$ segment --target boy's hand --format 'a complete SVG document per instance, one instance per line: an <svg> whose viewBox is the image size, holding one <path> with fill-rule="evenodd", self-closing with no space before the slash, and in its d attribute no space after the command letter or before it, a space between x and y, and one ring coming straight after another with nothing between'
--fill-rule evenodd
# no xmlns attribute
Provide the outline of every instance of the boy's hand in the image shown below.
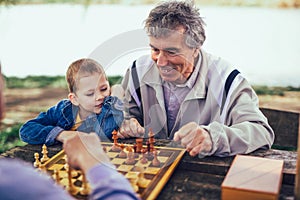
<svg viewBox="0 0 300 200"><path fill-rule="evenodd" d="M121 138L137 137L141 137L144 134L145 130L139 123L135 118L131 118L128 120L124 120L119 130L118 136Z"/></svg>

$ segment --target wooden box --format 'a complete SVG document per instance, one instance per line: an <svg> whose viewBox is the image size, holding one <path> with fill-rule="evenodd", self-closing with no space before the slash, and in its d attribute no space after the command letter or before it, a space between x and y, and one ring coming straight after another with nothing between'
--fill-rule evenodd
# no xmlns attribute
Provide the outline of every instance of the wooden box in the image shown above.
<svg viewBox="0 0 300 200"><path fill-rule="evenodd" d="M222 184L222 200L242 199L243 200L257 200L261 199L265 200L278 199L279 196L282 179L283 161L257 157L251 156L237 155L234 160Z"/></svg>

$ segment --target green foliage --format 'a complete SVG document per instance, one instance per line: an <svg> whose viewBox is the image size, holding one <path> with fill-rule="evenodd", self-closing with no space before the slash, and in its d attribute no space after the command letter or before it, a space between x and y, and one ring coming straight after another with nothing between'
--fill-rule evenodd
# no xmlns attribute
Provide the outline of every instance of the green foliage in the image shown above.
<svg viewBox="0 0 300 200"><path fill-rule="evenodd" d="M278 87L272 87L257 85L256 84L253 88L257 94L258 95L275 95L284 96L286 91L294 91L298 92L300 91L300 87L286 86L288 87L282 87L276 86Z"/></svg>
<svg viewBox="0 0 300 200"><path fill-rule="evenodd" d="M283 87L276 87L260 86L253 86L253 88L257 94L258 95L275 95L284 96L284 91L288 91L287 88Z"/></svg>
<svg viewBox="0 0 300 200"><path fill-rule="evenodd" d="M109 83L111 86L115 84L120 84L122 80L122 76L110 76L108 77Z"/></svg>
<svg viewBox="0 0 300 200"><path fill-rule="evenodd" d="M22 124L17 124L10 127L8 127L3 130L0 131L0 153L2 153L13 147L18 146L23 146L27 143L22 142L19 138L19 130Z"/></svg>
<svg viewBox="0 0 300 200"><path fill-rule="evenodd" d="M15 4L18 3L18 0L0 0L0 5L4 4L5 5Z"/></svg>
<svg viewBox="0 0 300 200"><path fill-rule="evenodd" d="M28 76L24 78L14 77L5 77L6 85L7 88L41 88L52 87L57 88L59 87L66 88L67 86L64 76Z"/></svg>
<svg viewBox="0 0 300 200"><path fill-rule="evenodd" d="M57 88L67 88L67 84L64 76L28 76L24 78L21 78L13 76L14 77L5 77L6 85L7 88ZM117 83L120 83L122 79L122 76L109 76L108 78L110 85L113 85Z"/></svg>

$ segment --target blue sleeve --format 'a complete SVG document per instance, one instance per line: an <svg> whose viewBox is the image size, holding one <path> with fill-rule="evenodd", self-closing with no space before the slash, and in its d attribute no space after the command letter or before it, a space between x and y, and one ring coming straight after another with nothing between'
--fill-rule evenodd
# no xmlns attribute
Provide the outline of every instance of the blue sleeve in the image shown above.
<svg viewBox="0 0 300 200"><path fill-rule="evenodd" d="M62 110L66 105L67 100L61 100L57 105L52 107L45 112L41 112L37 117L33 119L28 121L21 127L19 132L21 140L22 140L27 143L32 144L45 144L48 146L57 143L55 139L59 133L63 131L65 127L61 127L61 124L63 124L60 120L64 119L62 115ZM67 122L65 119L65 123Z"/></svg>
<svg viewBox="0 0 300 200"><path fill-rule="evenodd" d="M20 199L41 200L39 199L48 200L58 199L63 200L69 200L73 199L66 191L47 176L41 172L37 172L32 166L27 163L14 159L2 158L4 159L0 159L0 172L1 176L0 181L0 189L1 199Z"/></svg>
<svg viewBox="0 0 300 200"><path fill-rule="evenodd" d="M139 199L136 194L133 190L129 182L123 175L116 171L115 167L108 164L107 165L103 164L99 164L88 171L87 178L92 188L91 199L119 199L126 200Z"/></svg>
<svg viewBox="0 0 300 200"><path fill-rule="evenodd" d="M107 96L104 102L104 104L101 113L104 117L103 118L103 124L101 121L100 124L101 128L105 134L107 138L111 139L112 137L112 131L117 130L118 130L122 123L124 119L123 108L123 102L119 99L117 97L111 96Z"/></svg>

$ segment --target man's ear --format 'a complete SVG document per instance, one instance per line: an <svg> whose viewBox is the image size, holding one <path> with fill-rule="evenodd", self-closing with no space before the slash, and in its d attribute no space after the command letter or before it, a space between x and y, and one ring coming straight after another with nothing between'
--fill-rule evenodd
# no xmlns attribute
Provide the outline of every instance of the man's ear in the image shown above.
<svg viewBox="0 0 300 200"><path fill-rule="evenodd" d="M199 55L200 51L199 48L195 48L194 50L193 57L195 58Z"/></svg>
<svg viewBox="0 0 300 200"><path fill-rule="evenodd" d="M70 100L73 105L77 106L80 104L77 102L77 98L75 93L69 93L68 96L69 101Z"/></svg>

